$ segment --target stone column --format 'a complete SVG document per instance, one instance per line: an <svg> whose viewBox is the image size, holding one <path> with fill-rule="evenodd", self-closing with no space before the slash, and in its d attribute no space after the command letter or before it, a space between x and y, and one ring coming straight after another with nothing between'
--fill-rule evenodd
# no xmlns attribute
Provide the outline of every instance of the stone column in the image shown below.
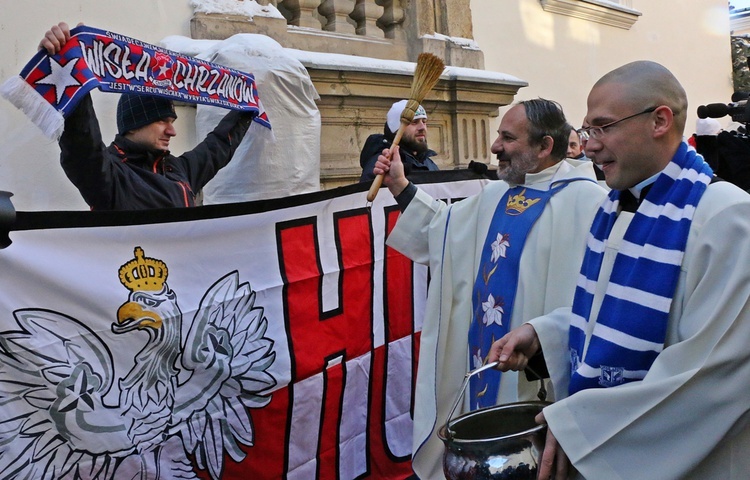
<svg viewBox="0 0 750 480"><path fill-rule="evenodd" d="M401 42L406 42L406 35L403 27L403 23L405 19L405 12L398 0L376 0L376 4L383 6L384 12L380 18L379 23L383 31L386 38Z"/></svg>
<svg viewBox="0 0 750 480"><path fill-rule="evenodd" d="M321 29L323 25L321 21L322 18L318 11L322 0L284 0L279 2L279 6L289 12L291 18L288 19L289 24L296 26L317 29Z"/></svg>
<svg viewBox="0 0 750 480"><path fill-rule="evenodd" d="M324 0L320 7L319 12L328 20L323 29L326 31L348 34L355 34L356 30L355 21L349 16L353 13L355 5L355 0Z"/></svg>
<svg viewBox="0 0 750 480"><path fill-rule="evenodd" d="M356 31L357 35L384 38L384 32L377 24L378 20L382 17L384 10L382 6L377 4L375 0L357 0L355 8L351 17L356 21L357 25Z"/></svg>

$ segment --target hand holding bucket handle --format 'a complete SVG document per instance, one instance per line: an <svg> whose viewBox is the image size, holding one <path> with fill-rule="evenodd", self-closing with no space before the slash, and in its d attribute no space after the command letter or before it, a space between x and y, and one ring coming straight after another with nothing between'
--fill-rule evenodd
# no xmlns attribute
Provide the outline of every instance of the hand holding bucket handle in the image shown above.
<svg viewBox="0 0 750 480"><path fill-rule="evenodd" d="M500 362L496 361L486 364L476 369L466 373L459 392L445 423L447 436L450 438L455 434L450 428L450 422L462 398L471 377L489 369L496 368ZM528 366L525 368L540 379L540 388L537 395L540 401L546 401L547 392L544 383L544 379L533 370Z"/></svg>
<svg viewBox="0 0 750 480"><path fill-rule="evenodd" d="M483 478L489 480L537 480L545 447L545 438L548 432L547 425L538 423L537 417L550 402L523 401L476 409L453 418L471 376L498 366L498 362L491 362L466 374L463 384L445 425L438 430L437 436L445 445L443 460L443 473L448 480L462 480L468 478Z"/></svg>

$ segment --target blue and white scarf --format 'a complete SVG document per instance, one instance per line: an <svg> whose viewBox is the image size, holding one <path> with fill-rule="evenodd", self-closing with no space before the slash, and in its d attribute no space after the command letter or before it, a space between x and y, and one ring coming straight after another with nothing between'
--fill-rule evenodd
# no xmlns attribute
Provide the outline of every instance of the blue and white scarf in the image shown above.
<svg viewBox="0 0 750 480"><path fill-rule="evenodd" d="M621 191L612 191L597 213L591 229L574 298L569 340L572 374L569 389L570 394L589 388L609 387L643 379L664 345L669 313L695 208L711 180L713 172L703 158L683 142L671 161L658 177L627 228L621 247L614 261L613 269L588 347L583 355L594 294L608 238L616 219Z"/></svg>

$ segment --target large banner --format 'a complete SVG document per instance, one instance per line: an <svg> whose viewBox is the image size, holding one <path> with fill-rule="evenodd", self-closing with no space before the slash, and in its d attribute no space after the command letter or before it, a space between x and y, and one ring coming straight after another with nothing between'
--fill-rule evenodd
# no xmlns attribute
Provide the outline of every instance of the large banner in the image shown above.
<svg viewBox="0 0 750 480"><path fill-rule="evenodd" d="M13 244L0 252L0 478L49 479L245 479L400 479L410 476L412 409L417 354L428 272L384 245L399 213L390 194L383 190L373 205L366 205L364 184L278 200L165 211L129 212L19 212L10 235ZM451 201L476 193L485 181L471 180L422 185L433 196Z"/></svg>

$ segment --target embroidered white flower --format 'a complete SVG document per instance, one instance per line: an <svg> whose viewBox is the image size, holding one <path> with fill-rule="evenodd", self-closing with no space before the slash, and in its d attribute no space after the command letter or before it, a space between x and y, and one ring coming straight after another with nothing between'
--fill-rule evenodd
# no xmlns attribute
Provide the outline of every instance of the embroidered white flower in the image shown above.
<svg viewBox="0 0 750 480"><path fill-rule="evenodd" d="M498 233L496 240L492 243L491 247L492 249L491 262L494 262L500 258L506 258L506 249L510 246L509 241L509 234L504 234Z"/></svg>
<svg viewBox="0 0 750 480"><path fill-rule="evenodd" d="M487 300L481 304L484 312L483 321L485 325L489 326L496 323L502 327L502 317L504 313L503 306L503 302L501 301L496 302L492 294L489 294Z"/></svg>
<svg viewBox="0 0 750 480"><path fill-rule="evenodd" d="M481 368L479 367L483 366L483 361L481 353L481 349L478 349L476 353L473 356L473 361L474 369Z"/></svg>

